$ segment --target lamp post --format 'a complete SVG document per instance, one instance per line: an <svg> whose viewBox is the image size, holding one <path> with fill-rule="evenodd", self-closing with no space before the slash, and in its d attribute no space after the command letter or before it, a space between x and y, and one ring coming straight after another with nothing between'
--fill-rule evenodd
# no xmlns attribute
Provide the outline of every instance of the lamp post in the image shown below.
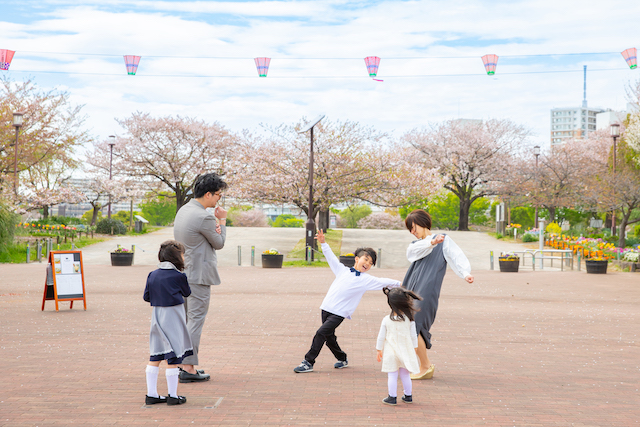
<svg viewBox="0 0 640 427"><path fill-rule="evenodd" d="M302 130L298 133L305 133L310 130L310 149L309 172L309 189L308 212L308 218L305 224L306 240L306 248L314 248L315 222L313 212L313 169L314 165L313 144L313 129L316 124L318 124L326 115L321 115L312 121ZM305 259L308 261L313 261L314 257L313 251L306 250Z"/></svg>
<svg viewBox="0 0 640 427"><path fill-rule="evenodd" d="M537 145L533 147L534 149L534 153L536 160L536 169L535 173L536 177L536 186L538 183L537 175L538 165L538 158L540 154L540 146ZM534 226L537 230L539 224L538 219L538 209L537 202L536 200L535 213L535 217Z"/></svg>
<svg viewBox="0 0 640 427"><path fill-rule="evenodd" d="M616 152L617 150L616 145L616 141L620 134L620 126L617 122L610 125L610 132L613 139L613 168L614 182L613 193L615 197L615 186L616 164ZM612 226L611 231L612 235L616 235L616 218L615 207L612 211Z"/></svg>
<svg viewBox="0 0 640 427"><path fill-rule="evenodd" d="M14 169L14 192L17 196L17 189L18 185L17 172L18 147L19 137L19 130L23 123L23 113L19 112L13 112L13 125L15 128L15 146Z"/></svg>
<svg viewBox="0 0 640 427"><path fill-rule="evenodd" d="M110 146L110 156L109 175L109 179L111 182L112 178L112 167L113 151L113 147L115 144L115 135L110 135L109 137L109 141L108 145ZM111 194L109 191L108 212L108 219L111 219Z"/></svg>

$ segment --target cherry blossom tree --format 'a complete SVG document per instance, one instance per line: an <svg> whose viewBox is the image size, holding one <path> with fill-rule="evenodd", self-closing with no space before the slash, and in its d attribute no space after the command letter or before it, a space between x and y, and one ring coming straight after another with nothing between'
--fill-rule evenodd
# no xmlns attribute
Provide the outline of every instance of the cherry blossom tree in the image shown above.
<svg viewBox="0 0 640 427"><path fill-rule="evenodd" d="M591 174L585 179L581 199L594 210L602 212L616 211L616 219L620 215L618 247L625 247L625 230L627 225L640 222L640 167L636 161L636 154L626 141L627 129L624 130L623 137L617 142L615 171L613 167L613 149L610 137L602 138L599 150L592 150Z"/></svg>
<svg viewBox="0 0 640 427"><path fill-rule="evenodd" d="M134 179L146 184L150 191L157 192L168 187L176 196L176 211L190 199L189 193L196 177L202 173L215 172L221 175L225 175L234 156L237 138L218 123L208 124L203 121L192 118L176 116L155 118L146 113L136 112L129 118L117 121L126 131L125 135L118 137L113 148L113 170L116 174ZM93 150L88 156L89 163L95 168L109 173L110 147L106 140L94 144Z"/></svg>
<svg viewBox="0 0 640 427"><path fill-rule="evenodd" d="M498 194L499 185L506 177L513 164L515 155L524 145L529 133L525 128L508 120L491 119L486 121L474 121L448 120L420 130L414 130L404 135L403 139L420 153L425 167L435 167L445 179L444 188L455 194L460 199L458 230L469 230L469 211L473 202L481 197Z"/></svg>
<svg viewBox="0 0 640 427"><path fill-rule="evenodd" d="M13 186L13 176L15 153L15 129L12 125L14 112L24 112L23 123L20 129L17 162L17 170L19 175L41 163L68 161L76 147L92 140L82 127L84 119L80 114L81 106L70 106L69 96L66 92L50 91L41 91L30 79L18 84L6 78L0 78L0 154L0 186ZM59 166L51 165L31 174L30 178L41 174L43 170L56 168ZM14 205L19 200L13 200Z"/></svg>
<svg viewBox="0 0 640 427"><path fill-rule="evenodd" d="M231 193L242 200L295 205L313 219L320 212L328 213L330 205L343 202L366 201L383 206L396 206L436 191L441 187L440 179L433 170L410 163L410 157L406 149L389 145L386 136L369 127L364 127L354 122L332 122L326 119L314 127L314 173L312 209L309 213L309 135L297 133L304 123L292 126L282 125L275 128L267 128L269 135L261 137L246 136L239 157L244 164L232 178ZM319 227L327 228L325 216L321 214Z"/></svg>
<svg viewBox="0 0 640 427"><path fill-rule="evenodd" d="M49 217L49 207L63 203L77 203L83 198L80 192L68 184L77 162L65 153L60 153L57 158L52 158L35 164L26 170L23 175L23 179L22 190L18 197L27 210L42 209L44 218Z"/></svg>

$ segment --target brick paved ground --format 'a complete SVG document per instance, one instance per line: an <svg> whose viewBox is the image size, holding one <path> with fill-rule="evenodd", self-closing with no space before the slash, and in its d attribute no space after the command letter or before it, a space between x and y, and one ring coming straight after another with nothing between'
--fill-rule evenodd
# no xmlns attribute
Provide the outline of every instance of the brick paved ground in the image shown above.
<svg viewBox="0 0 640 427"><path fill-rule="evenodd" d="M222 267L223 286L215 287L201 349L203 366L214 378L205 384L180 384L178 391L188 397L187 405L143 407L150 309L141 296L150 266L117 267L86 265L88 311L64 303L59 313L49 300L43 313L40 309L45 269L43 265L0 265L0 352L5 363L0 375L0 426L98 425L169 426L206 425L298 425L563 426L631 426L640 424L640 350L638 334L640 307L640 274L612 273L603 276L574 272L522 272L514 274L478 270L476 283L468 285L449 271L443 287L431 356L437 372L433 380L414 381L414 404L389 407L379 401L386 396L386 378L375 359L375 340L381 319L388 312L382 292L366 294L353 318L338 329L339 341L349 356L350 367L335 371L330 351L323 351L312 374L293 374L292 369L300 362L319 323L319 305L333 277L328 269L295 269L269 270L247 267ZM401 279L405 271L380 269L373 274ZM160 369L159 392L166 391L164 369Z"/></svg>

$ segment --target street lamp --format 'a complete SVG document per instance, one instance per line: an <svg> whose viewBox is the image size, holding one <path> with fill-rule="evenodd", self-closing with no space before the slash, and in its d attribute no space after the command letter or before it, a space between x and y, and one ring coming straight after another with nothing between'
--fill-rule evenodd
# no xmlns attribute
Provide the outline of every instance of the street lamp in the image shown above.
<svg viewBox="0 0 640 427"><path fill-rule="evenodd" d="M109 141L108 145L110 146L110 156L109 177L110 182L112 179L112 167L113 151L113 147L115 144L115 135L110 135L109 137ZM111 219L111 192L109 192L108 211L108 219Z"/></svg>
<svg viewBox="0 0 640 427"><path fill-rule="evenodd" d="M14 192L17 196L17 188L18 184L17 173L18 146L19 136L19 130L23 123L23 113L19 112L13 112L13 125L15 128L15 146L14 169Z"/></svg>
<svg viewBox="0 0 640 427"><path fill-rule="evenodd" d="M313 148L313 129L326 115L321 115L312 121L302 130L298 133L305 133L310 130L310 149L309 172L309 188L308 211L308 218L305 224L306 238L306 247L314 248L315 222L313 212L313 166L314 161ZM306 250L305 259L313 261L314 257L313 250Z"/></svg>
<svg viewBox="0 0 640 427"><path fill-rule="evenodd" d="M535 171L536 177L536 186L538 183L537 175L538 165L538 158L540 154L540 146L537 145L533 147L534 149L534 153L536 160L536 173ZM538 221L538 209L537 202L536 200L535 213L535 217L534 226L537 230L539 224Z"/></svg>
<svg viewBox="0 0 640 427"><path fill-rule="evenodd" d="M620 134L620 126L617 122L610 125L610 132L613 139L613 166L614 182L613 193L615 197L615 185L616 163L616 141ZM611 231L612 235L616 235L616 222L615 209L613 209L612 214L612 227Z"/></svg>

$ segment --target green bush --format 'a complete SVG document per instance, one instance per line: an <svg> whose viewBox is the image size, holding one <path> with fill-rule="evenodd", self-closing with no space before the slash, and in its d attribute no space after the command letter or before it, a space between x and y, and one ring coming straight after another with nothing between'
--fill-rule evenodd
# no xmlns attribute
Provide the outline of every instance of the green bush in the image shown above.
<svg viewBox="0 0 640 427"><path fill-rule="evenodd" d="M448 192L444 197L433 200L429 202L424 200L425 206L412 205L399 208L399 213L404 220L411 211L417 209L424 209L432 216L432 229L457 229L459 224L459 199L455 194ZM469 212L469 224L480 225L486 225L491 222L491 218L488 212L492 209L490 201L483 197L475 200L470 207Z"/></svg>
<svg viewBox="0 0 640 427"><path fill-rule="evenodd" d="M337 226L345 228L357 228L359 220L366 217L371 214L372 211L370 207L366 205L362 205L358 206L350 207L338 212L340 218L339 218Z"/></svg>
<svg viewBox="0 0 640 427"><path fill-rule="evenodd" d="M97 223L96 228L96 232L102 234L126 234L127 229L125 225L119 220L113 218L111 219L106 218Z"/></svg>
<svg viewBox="0 0 640 427"><path fill-rule="evenodd" d="M271 226L276 227L281 227L300 228L304 227L305 220L299 219L292 215L288 214L284 214L278 216L272 223L271 221Z"/></svg>
<svg viewBox="0 0 640 427"><path fill-rule="evenodd" d="M171 224L174 221L176 213L176 200L167 195L161 195L158 199L150 200L140 204L141 214L151 225L164 226Z"/></svg>
<svg viewBox="0 0 640 427"><path fill-rule="evenodd" d="M19 216L11 211L4 205L0 205L0 247L4 247L9 244L13 242L14 234L16 225L19 221Z"/></svg>
<svg viewBox="0 0 640 427"><path fill-rule="evenodd" d="M538 241L538 236L529 233L525 233L522 237L522 241L525 242L533 242Z"/></svg>
<svg viewBox="0 0 640 427"><path fill-rule="evenodd" d="M634 227L634 235L639 238L640 238L640 224L639 224Z"/></svg>

